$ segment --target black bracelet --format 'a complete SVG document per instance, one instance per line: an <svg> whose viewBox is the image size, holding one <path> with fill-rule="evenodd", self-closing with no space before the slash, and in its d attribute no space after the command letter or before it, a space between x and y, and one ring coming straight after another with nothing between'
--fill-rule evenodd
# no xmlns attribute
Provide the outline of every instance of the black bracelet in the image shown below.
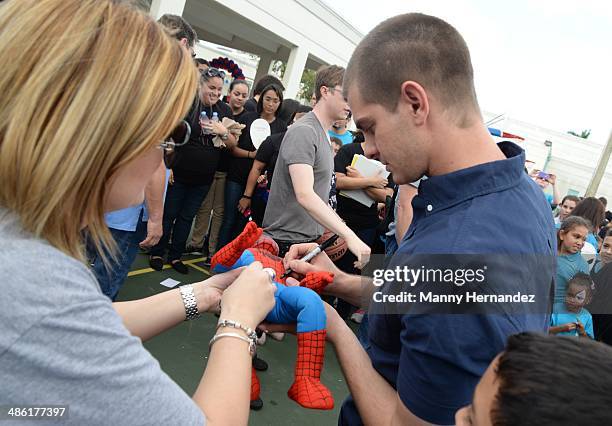
<svg viewBox="0 0 612 426"><path fill-rule="evenodd" d="M243 194L241 198L249 199L250 201L251 197L252 196L248 196Z"/></svg>

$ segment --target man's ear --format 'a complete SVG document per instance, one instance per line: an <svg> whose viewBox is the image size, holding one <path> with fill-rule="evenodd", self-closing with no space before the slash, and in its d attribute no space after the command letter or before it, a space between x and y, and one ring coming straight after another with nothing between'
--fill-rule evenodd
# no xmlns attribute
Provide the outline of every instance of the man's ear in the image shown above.
<svg viewBox="0 0 612 426"><path fill-rule="evenodd" d="M181 38L179 42L183 47L188 48L189 46L189 42L187 38Z"/></svg>
<svg viewBox="0 0 612 426"><path fill-rule="evenodd" d="M399 101L408 106L409 114L413 118L415 126L424 124L429 114L430 106L428 97L426 91L419 83L412 81L405 81L401 86L401 92Z"/></svg>

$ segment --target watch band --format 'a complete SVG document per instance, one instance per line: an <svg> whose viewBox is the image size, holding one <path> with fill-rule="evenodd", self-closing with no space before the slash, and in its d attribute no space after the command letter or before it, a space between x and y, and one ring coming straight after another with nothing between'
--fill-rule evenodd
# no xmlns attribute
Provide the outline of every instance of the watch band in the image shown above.
<svg viewBox="0 0 612 426"><path fill-rule="evenodd" d="M184 285L179 287L179 289L185 309L186 315L185 321L193 320L200 317L197 307L197 303L193 289L193 285L189 284L190 285Z"/></svg>

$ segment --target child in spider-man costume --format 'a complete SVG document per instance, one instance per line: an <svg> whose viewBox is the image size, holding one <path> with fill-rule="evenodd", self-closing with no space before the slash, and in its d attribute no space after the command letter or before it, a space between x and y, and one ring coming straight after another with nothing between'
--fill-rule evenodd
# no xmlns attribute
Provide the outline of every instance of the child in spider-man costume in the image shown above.
<svg viewBox="0 0 612 426"><path fill-rule="evenodd" d="M272 268L276 273L275 283L277 287L275 306L265 319L267 322L284 324L297 322L298 353L296 362L294 382L288 392L288 396L303 407L328 410L333 409L334 401L329 389L321 383L320 378L324 358L326 329L326 316L323 304L318 294L325 286L333 281L333 274L326 272L308 273L298 286L285 287L285 279L281 277L285 271L282 261L278 256L278 247L272 239L264 235L254 222L249 222L243 231L237 238L217 252L211 260L211 269L218 273L248 265L255 261L261 262L264 268ZM259 381L253 368L252 373L251 402L258 399L260 390Z"/></svg>

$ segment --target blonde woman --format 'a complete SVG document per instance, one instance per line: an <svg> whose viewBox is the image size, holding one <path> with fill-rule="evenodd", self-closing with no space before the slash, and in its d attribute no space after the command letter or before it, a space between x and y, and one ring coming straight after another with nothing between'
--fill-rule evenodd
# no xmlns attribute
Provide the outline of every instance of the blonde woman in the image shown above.
<svg viewBox="0 0 612 426"><path fill-rule="evenodd" d="M239 273L227 274L140 300L113 304L101 292L85 261L83 238L85 231L99 248L113 245L102 214L142 202L144 187L174 141L165 140L190 107L197 87L197 73L189 53L142 12L112 0L7 0L0 5L0 56L4 62L0 76L0 254L0 371L0 419L10 418L7 407L69 405L68 414L60 424L89 425L143 425L246 424L248 419L252 338L250 332L273 306L274 287L259 264ZM225 327L219 327L213 341L207 368L193 398L186 395L162 370L140 343L183 321L221 308L221 318L227 320Z"/></svg>

